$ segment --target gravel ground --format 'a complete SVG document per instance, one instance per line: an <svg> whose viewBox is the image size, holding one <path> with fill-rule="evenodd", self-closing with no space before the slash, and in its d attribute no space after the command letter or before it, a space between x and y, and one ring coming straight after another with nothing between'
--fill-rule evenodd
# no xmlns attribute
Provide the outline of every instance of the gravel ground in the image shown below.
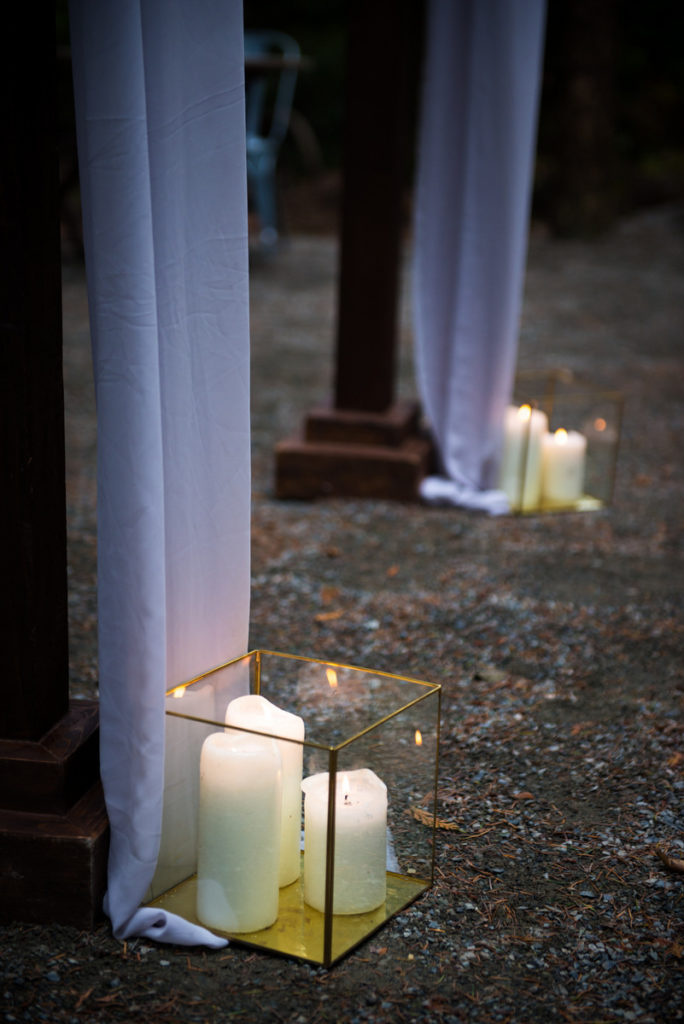
<svg viewBox="0 0 684 1024"><path fill-rule="evenodd" d="M251 645L385 669L444 684L435 885L430 892L330 971L232 946L217 952L113 940L106 921L90 934L56 926L14 925L0 928L0 1018L10 1021L127 1022L142 1016L156 1024L191 1021L406 1022L684 1021L684 875L660 856L684 859L684 774L681 585L684 286L684 221L681 210L669 208L634 215L598 242L559 242L533 232L521 335L521 368L564 367L586 384L624 391L626 410L614 504L601 512L493 519L458 510L374 502L278 503L272 498L272 446L299 426L302 414L328 394L332 368L336 251L331 237L294 235L274 262L254 262L252 279L254 492ZM65 274L65 297L72 688L75 696L96 693L94 481L95 442L82 273L72 266ZM399 393L412 396L408 289L404 289Z"/></svg>

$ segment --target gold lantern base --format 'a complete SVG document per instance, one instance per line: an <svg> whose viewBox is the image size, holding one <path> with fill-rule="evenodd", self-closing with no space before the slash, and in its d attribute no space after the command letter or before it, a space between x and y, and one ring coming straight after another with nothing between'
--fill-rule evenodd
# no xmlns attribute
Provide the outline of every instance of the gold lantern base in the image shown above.
<svg viewBox="0 0 684 1024"><path fill-rule="evenodd" d="M375 910L363 914L335 915L335 926L329 956L325 951L325 935L326 915L304 903L302 878L280 890L278 918L272 926L255 932L239 933L225 932L212 928L213 932L239 944L276 954L291 956L312 963L329 967L350 952L386 923L392 917L407 907L432 886L429 879L415 879L387 871L387 894L385 902ZM196 913L196 875L151 901L151 905L179 915L194 924L201 925Z"/></svg>
<svg viewBox="0 0 684 1024"><path fill-rule="evenodd" d="M597 511L606 507L607 503L602 499L589 494L583 494L577 500L570 502L550 502L542 499L535 508L514 509L517 514L545 514L567 512L580 512Z"/></svg>

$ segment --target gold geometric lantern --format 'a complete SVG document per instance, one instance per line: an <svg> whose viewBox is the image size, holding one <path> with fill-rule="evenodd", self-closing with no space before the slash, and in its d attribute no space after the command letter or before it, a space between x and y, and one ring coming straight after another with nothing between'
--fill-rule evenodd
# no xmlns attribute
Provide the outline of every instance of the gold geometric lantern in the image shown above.
<svg viewBox="0 0 684 1024"><path fill-rule="evenodd" d="M614 490L624 402L623 395L616 391L592 391L577 388L571 375L561 371L519 373L516 379L513 403L505 412L504 441L499 486L506 492L513 512L528 513L595 510L611 503Z"/></svg>
<svg viewBox="0 0 684 1024"><path fill-rule="evenodd" d="M441 686L408 677L258 649L208 672L167 693L167 725L163 832L158 866L149 901L245 945L329 967L426 891L433 883Z"/></svg>

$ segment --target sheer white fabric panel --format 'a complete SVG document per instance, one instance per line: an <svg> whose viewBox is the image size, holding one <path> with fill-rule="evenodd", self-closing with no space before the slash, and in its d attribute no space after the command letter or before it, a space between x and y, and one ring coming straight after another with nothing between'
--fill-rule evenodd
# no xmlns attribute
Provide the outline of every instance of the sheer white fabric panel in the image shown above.
<svg viewBox="0 0 684 1024"><path fill-rule="evenodd" d="M482 495L496 484L504 409L510 398L514 374L525 263L543 45L545 0L432 0L429 8L416 195L414 269L414 304L417 374L424 408L438 444L446 480L428 482L438 497L451 495L455 503L501 511L502 494Z"/></svg>
<svg viewBox="0 0 684 1024"><path fill-rule="evenodd" d="M85 240L98 421L98 594L102 780L112 829L106 907L117 936L145 935L166 941L220 945L223 941L175 916L139 906L150 884L158 854L162 803L164 739L164 692L168 687L245 651L248 630L250 493L248 268L242 5L238 0L72 0L70 11Z"/></svg>

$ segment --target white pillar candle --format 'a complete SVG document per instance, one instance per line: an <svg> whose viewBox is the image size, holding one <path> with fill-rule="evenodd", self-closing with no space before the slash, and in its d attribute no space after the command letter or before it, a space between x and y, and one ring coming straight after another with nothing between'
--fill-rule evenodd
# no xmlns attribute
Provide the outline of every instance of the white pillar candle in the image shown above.
<svg viewBox="0 0 684 1024"><path fill-rule="evenodd" d="M335 796L335 810L333 894L333 914L352 914L368 912L383 904L386 897L386 852L387 792L385 784L369 768L336 775ZM319 773L304 780L302 785L305 795L304 901L323 913L325 909L326 861L329 782L329 773Z"/></svg>
<svg viewBox="0 0 684 1024"><path fill-rule="evenodd" d="M547 433L543 439L542 498L546 503L558 505L574 504L583 494L587 439L577 431L566 432L562 427L551 434Z"/></svg>
<svg viewBox="0 0 684 1024"><path fill-rule="evenodd" d="M280 819L282 798L280 754L274 741L232 731L214 733L205 740L201 753L197 890L197 916L204 925L230 932L247 932L260 930L273 924L278 914L279 886Z"/></svg>
<svg viewBox="0 0 684 1024"><path fill-rule="evenodd" d="M279 883L281 887L290 884L300 877L300 856L303 754L302 742L289 742L289 740L303 741L305 733L304 722L300 717L278 708L261 695L246 695L235 699L229 704L225 718L226 725L239 726L268 733L283 738L277 742L282 761L282 802L280 864Z"/></svg>
<svg viewBox="0 0 684 1024"><path fill-rule="evenodd" d="M504 440L499 480L499 486L505 493L513 510L531 510L538 507L541 495L542 456L541 452L542 438L548 429L548 419L545 413L540 410L533 410L528 404L519 407L509 406L506 411L504 426Z"/></svg>

